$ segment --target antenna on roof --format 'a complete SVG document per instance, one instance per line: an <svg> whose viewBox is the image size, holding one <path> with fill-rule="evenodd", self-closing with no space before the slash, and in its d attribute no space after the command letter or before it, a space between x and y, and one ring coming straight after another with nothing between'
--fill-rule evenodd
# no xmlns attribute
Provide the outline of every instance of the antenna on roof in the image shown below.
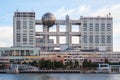
<svg viewBox="0 0 120 80"><path fill-rule="evenodd" d="M17 9L16 11L18 12L20 10Z"/></svg>
<svg viewBox="0 0 120 80"><path fill-rule="evenodd" d="M108 17L108 15L105 16Z"/></svg>
<svg viewBox="0 0 120 80"><path fill-rule="evenodd" d="M109 12L108 14L110 18L111 14L111 13Z"/></svg>
<svg viewBox="0 0 120 80"><path fill-rule="evenodd" d="M34 12L33 8L32 10L31 8L32 12Z"/></svg>

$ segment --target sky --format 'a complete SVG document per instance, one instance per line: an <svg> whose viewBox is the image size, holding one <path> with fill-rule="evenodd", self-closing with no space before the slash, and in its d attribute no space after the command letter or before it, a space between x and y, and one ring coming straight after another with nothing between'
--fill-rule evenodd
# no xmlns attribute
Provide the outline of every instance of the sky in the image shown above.
<svg viewBox="0 0 120 80"><path fill-rule="evenodd" d="M58 19L65 19L65 16L68 15L69 15L71 19L79 19L81 15L82 16L103 16L103 17L107 15L110 11L112 18L113 16L113 46L114 51L120 51L120 0L0 0L0 47L9 47L13 45L13 17L14 13L16 10L21 11L32 11L36 12L36 19L41 19L42 15L47 12L50 12L54 14L57 20Z"/></svg>

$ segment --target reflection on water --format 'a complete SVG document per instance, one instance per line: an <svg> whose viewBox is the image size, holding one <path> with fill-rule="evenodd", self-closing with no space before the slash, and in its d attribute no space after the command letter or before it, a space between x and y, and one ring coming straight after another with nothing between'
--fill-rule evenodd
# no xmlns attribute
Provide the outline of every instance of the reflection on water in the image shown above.
<svg viewBox="0 0 120 80"><path fill-rule="evenodd" d="M120 74L0 74L0 80L120 80Z"/></svg>

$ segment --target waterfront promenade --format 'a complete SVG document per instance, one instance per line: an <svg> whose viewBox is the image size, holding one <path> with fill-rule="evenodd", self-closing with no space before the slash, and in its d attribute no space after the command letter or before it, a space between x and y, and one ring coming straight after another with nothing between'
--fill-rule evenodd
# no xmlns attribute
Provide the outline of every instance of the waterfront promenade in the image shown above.
<svg viewBox="0 0 120 80"><path fill-rule="evenodd" d="M81 73L81 70L36 70L38 71L32 70L19 70L19 73ZM6 73L6 70L0 70L0 73Z"/></svg>

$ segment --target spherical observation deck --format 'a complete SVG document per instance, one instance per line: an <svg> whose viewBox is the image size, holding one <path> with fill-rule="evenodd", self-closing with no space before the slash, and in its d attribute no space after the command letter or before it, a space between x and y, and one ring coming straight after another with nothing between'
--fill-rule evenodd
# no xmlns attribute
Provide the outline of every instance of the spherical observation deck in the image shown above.
<svg viewBox="0 0 120 80"><path fill-rule="evenodd" d="M45 26L51 27L52 26L55 24L55 16L51 13L48 12L46 13L42 16L42 24Z"/></svg>

